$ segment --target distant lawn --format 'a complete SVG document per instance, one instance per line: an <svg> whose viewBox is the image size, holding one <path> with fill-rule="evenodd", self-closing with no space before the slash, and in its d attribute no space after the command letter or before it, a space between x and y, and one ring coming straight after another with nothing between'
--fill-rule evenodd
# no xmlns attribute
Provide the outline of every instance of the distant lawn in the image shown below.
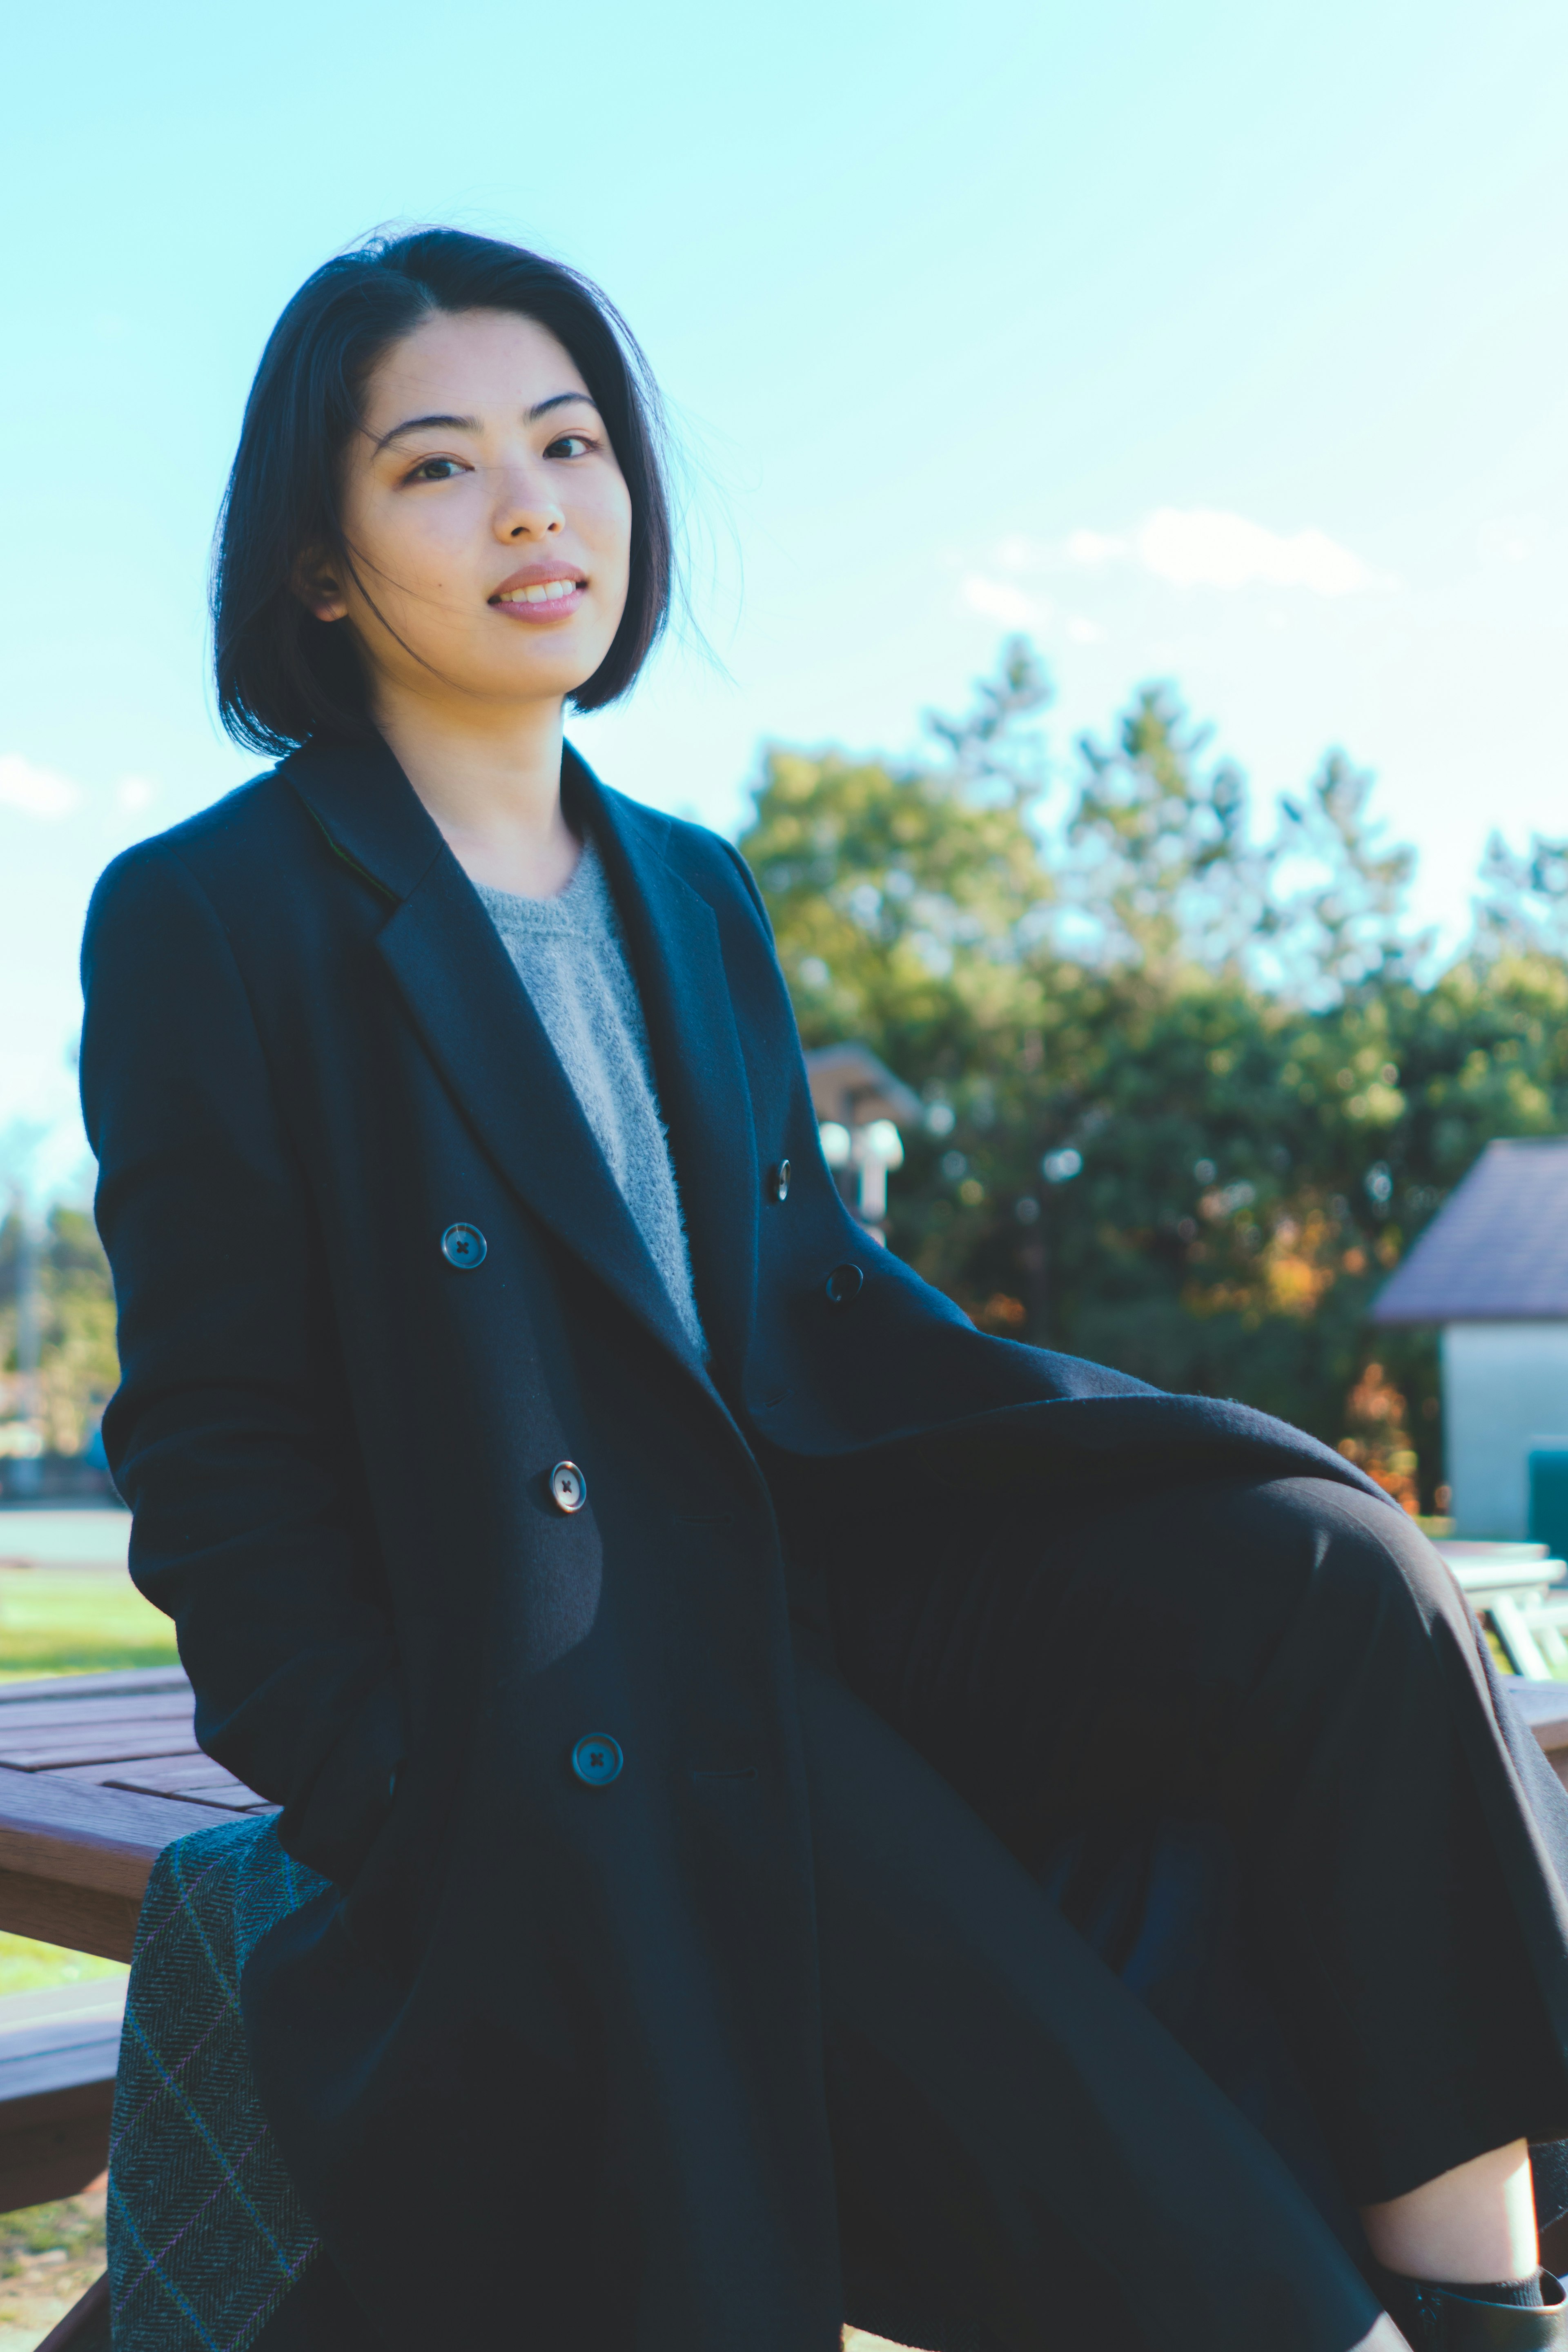
<svg viewBox="0 0 1568 2352"><path fill-rule="evenodd" d="M0 1682L49 1675L141 1668L178 1663L173 1622L138 1593L127 1576L112 1571L45 1568L0 1570Z"/></svg>
<svg viewBox="0 0 1568 2352"><path fill-rule="evenodd" d="M0 1996L27 1992L109 1977L123 1977L129 1972L123 1964L16 1935L0 1933Z"/></svg>

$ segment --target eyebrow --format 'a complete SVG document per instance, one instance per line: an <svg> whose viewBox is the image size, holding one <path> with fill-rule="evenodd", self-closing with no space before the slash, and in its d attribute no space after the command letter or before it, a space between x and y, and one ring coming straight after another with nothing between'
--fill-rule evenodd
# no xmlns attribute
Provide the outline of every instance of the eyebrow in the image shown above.
<svg viewBox="0 0 1568 2352"><path fill-rule="evenodd" d="M407 418L378 438L371 454L378 455L394 441L420 430L438 429L476 433L482 429L479 418L453 415L434 414ZM566 404L577 404L596 409L596 404L586 393L568 391L555 394L535 404L524 413L524 423L532 424L546 415Z"/></svg>

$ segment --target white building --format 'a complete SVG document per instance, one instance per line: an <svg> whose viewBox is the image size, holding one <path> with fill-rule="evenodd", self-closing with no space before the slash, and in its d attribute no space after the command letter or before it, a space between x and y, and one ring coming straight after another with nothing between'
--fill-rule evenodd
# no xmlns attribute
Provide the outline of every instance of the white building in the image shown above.
<svg viewBox="0 0 1568 2352"><path fill-rule="evenodd" d="M1445 1456L1458 1536L1514 1539L1529 1535L1529 1454L1541 1444L1568 1447L1568 1138L1491 1143L1379 1295L1373 1318L1380 1325L1435 1323L1441 1327Z"/></svg>

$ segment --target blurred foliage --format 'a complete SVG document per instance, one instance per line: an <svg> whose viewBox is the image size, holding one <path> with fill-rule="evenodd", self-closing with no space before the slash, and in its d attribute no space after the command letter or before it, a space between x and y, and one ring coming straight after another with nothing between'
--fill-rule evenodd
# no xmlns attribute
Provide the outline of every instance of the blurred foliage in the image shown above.
<svg viewBox="0 0 1568 2352"><path fill-rule="evenodd" d="M46 1451L72 1455L85 1449L118 1378L113 1295L110 1272L89 1213L83 1210L58 1203L49 1211L38 1250L39 1332L39 1412ZM0 1225L0 1419L21 1411L16 1354L19 1222L14 1211Z"/></svg>
<svg viewBox="0 0 1568 2352"><path fill-rule="evenodd" d="M1171 1390L1242 1397L1344 1447L1411 1507L1442 1507L1436 1335L1368 1329L1366 1312L1377 1287L1490 1138L1562 1132L1568 1120L1568 856L1562 845L1489 850L1472 940L1443 968L1407 922L1413 854L1382 840L1370 811L1371 779L1333 751L1260 839L1239 770L1206 760L1207 740L1164 686L1140 691L1110 742L1079 741L1059 814L1037 728L1050 686L1027 644L1014 640L967 718L933 720L934 755L903 761L782 747L766 751L743 848L766 898L807 1045L862 1038L926 1099L926 1118L889 1192L889 1243L987 1328L1104 1360Z"/></svg>

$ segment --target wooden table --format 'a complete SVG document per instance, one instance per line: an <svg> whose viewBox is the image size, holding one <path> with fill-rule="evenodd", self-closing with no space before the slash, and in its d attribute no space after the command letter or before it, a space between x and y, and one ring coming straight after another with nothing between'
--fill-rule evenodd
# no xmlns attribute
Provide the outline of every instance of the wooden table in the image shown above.
<svg viewBox="0 0 1568 2352"><path fill-rule="evenodd" d="M0 1929L119 1960L130 1960L141 1903L155 1855L173 1839L234 1815L275 1810L195 1748L191 1689L181 1667L77 1675L0 1685Z"/></svg>
<svg viewBox="0 0 1568 2352"><path fill-rule="evenodd" d="M275 1810L196 1748L192 1725L193 1700L183 1669L174 1666L134 1673L100 1674L0 1685L0 1929L120 1960L130 1959L140 1906L155 1854L173 1839L226 1817ZM1513 1680L1509 1686L1561 1779L1568 1787L1568 1683Z"/></svg>
<svg viewBox="0 0 1568 2352"><path fill-rule="evenodd" d="M0 1929L123 1962L131 1959L139 1911L153 1861L171 1840L233 1816L274 1810L195 1748L192 1693L182 1669L174 1667L0 1684ZM107 2157L123 1982L112 1980L0 1999L0 2211L77 2193L101 2174Z"/></svg>

